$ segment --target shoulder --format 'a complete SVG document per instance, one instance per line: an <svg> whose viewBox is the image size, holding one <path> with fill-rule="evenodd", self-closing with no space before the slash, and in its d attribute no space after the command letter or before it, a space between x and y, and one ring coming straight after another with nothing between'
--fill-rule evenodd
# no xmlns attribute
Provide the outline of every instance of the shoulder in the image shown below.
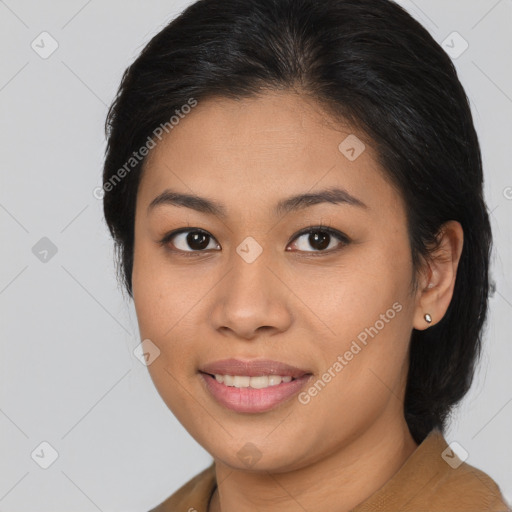
<svg viewBox="0 0 512 512"><path fill-rule="evenodd" d="M511 512L510 507L505 501L499 487L493 479L483 471L461 460L448 444L440 431L433 431L418 451L417 461L424 479L425 486L419 493L420 499L424 504L428 503L431 512L449 510L454 512L461 511Z"/></svg>
<svg viewBox="0 0 512 512"><path fill-rule="evenodd" d="M215 473L215 466L213 462L211 465L196 475L182 486L164 501L154 508L148 512L206 512L210 498L216 486Z"/></svg>
<svg viewBox="0 0 512 512"><path fill-rule="evenodd" d="M505 502L499 487L491 477L481 470L467 463L463 463L456 469L448 468L441 475L431 490L429 499L433 510L443 510L449 499L451 510L456 511L485 510L491 512L511 512L510 506Z"/></svg>
<svg viewBox="0 0 512 512"><path fill-rule="evenodd" d="M491 477L481 470L461 460L447 443L441 431L434 429L417 448L395 475L382 487L367 499L356 507L352 512L368 512L398 510L405 512L417 512L421 511L436 512L512 512L510 505L506 503L498 485Z"/></svg>

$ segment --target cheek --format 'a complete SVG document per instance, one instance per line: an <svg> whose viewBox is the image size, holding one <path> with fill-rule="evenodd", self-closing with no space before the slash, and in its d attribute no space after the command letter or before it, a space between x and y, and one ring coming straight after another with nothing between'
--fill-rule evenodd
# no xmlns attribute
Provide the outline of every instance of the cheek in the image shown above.
<svg viewBox="0 0 512 512"><path fill-rule="evenodd" d="M400 248L402 240L395 240L396 245L382 241L373 240L352 249L340 258L340 262L318 268L303 266L291 270L288 278L293 284L293 289L309 310L312 316L317 318L316 325L325 332L325 338L333 340L345 340L349 337L355 337L367 327L371 326L380 319L381 315L385 316L384 321L398 317L396 308L405 309L409 300L410 274L411 263L406 247ZM397 301L401 306L392 307Z"/></svg>
<svg viewBox="0 0 512 512"><path fill-rule="evenodd" d="M137 317L141 340L149 339L158 347L160 353L157 359L147 367L160 393L165 389L168 396L174 395L173 375L181 381L191 376L196 361L197 339L198 323L197 314L200 309L199 304L209 287L202 272L194 272L188 268L179 270L176 266L171 266L160 249L153 247L150 243L144 244L141 240L135 249L132 279L134 305Z"/></svg>
<svg viewBox="0 0 512 512"><path fill-rule="evenodd" d="M168 367L169 360L174 359L173 350L180 346L176 341L178 336L180 318L185 314L181 310L184 302L179 300L179 296L180 282L173 281L173 290L166 289L169 283L168 272L162 262L162 258L158 257L158 251L149 244L140 239L135 246L132 278L133 298L141 341L147 339L151 340L160 350L160 356L147 368L151 373L161 365Z"/></svg>
<svg viewBox="0 0 512 512"><path fill-rule="evenodd" d="M153 248L139 245L135 249L132 279L134 304L136 312L141 340L150 339L159 349L159 354L147 368L155 388L166 405L182 424L188 424L187 417L199 414L197 410L190 411L191 403L183 389L189 376L184 374L190 367L190 360L193 359L192 345L188 342L186 334L187 311L191 306L179 291L183 284L178 278L169 280L169 269ZM167 289L169 281L173 283L172 290Z"/></svg>
<svg viewBox="0 0 512 512"><path fill-rule="evenodd" d="M304 275L297 285L305 290L308 286L307 304L323 322L317 322L325 336L318 336L312 349L316 356L321 355L322 365L319 369L325 377L320 380L329 382L324 388L321 381L317 387L322 390L320 402L326 407L335 407L340 414L346 406L363 414L379 408L394 393L398 394L406 363L413 311L409 290L410 282L410 263L407 250L397 245L377 248L373 251L358 251L358 256L339 269L333 268L329 278L322 278L316 287L311 286L311 276Z"/></svg>
<svg viewBox="0 0 512 512"><path fill-rule="evenodd" d="M315 439L315 443L328 448L328 438L336 439L341 431L348 438L367 426L374 424L389 407L397 417L402 414L401 396L407 371L408 335L410 328L410 321L406 307L401 300L390 302L395 297L392 293L388 303L380 299L371 304L367 303L364 309L351 305L338 312L338 321L330 324L337 336L324 341L322 345L316 346L314 354L322 361L317 378L300 398L304 408L303 416L306 423L316 416L325 418L324 427L327 431L322 433L322 439Z"/></svg>
<svg viewBox="0 0 512 512"><path fill-rule="evenodd" d="M184 308L187 303L186 294L188 289L179 272L172 272L163 252L158 246L147 237L141 236L135 245L132 278L133 298L139 324L141 336L159 339L172 335L172 328L185 313Z"/></svg>

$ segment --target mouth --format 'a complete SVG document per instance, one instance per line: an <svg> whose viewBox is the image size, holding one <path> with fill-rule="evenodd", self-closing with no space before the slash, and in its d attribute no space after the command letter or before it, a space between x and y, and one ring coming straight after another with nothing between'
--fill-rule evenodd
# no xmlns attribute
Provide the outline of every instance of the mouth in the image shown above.
<svg viewBox="0 0 512 512"><path fill-rule="evenodd" d="M231 410L243 413L260 413L274 409L298 393L312 377L312 373L306 370L275 361L267 360L257 360L245 361L233 359L219 361L204 366L198 371L211 397L221 405Z"/></svg>
<svg viewBox="0 0 512 512"><path fill-rule="evenodd" d="M237 375L207 374L205 374L216 379L216 381L229 387L242 388L264 389L270 387L290 382L297 379L291 376L269 375L251 376Z"/></svg>

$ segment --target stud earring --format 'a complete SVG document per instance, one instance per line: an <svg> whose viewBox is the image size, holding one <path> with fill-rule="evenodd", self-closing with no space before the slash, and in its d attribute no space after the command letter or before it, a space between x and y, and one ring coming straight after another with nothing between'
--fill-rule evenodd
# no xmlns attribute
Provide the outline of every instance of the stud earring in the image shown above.
<svg viewBox="0 0 512 512"><path fill-rule="evenodd" d="M430 324L432 322L432 318L430 314L426 313L424 316L425 321Z"/></svg>

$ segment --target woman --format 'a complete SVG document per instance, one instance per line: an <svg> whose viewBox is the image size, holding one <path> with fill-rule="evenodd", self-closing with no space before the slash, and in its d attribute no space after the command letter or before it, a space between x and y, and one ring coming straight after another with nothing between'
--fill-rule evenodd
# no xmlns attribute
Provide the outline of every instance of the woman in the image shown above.
<svg viewBox="0 0 512 512"><path fill-rule="evenodd" d="M104 213L118 250L120 275L134 302L150 375L163 400L193 437L213 456L214 463L153 510L241 511L362 510L508 510L498 486L489 476L458 457L442 436L451 410L469 390L487 313L489 255L492 241L487 209L483 199L481 156L468 102L450 59L426 31L399 6L386 0L201 0L193 4L152 39L125 74L107 120L108 145L104 170Z"/></svg>

